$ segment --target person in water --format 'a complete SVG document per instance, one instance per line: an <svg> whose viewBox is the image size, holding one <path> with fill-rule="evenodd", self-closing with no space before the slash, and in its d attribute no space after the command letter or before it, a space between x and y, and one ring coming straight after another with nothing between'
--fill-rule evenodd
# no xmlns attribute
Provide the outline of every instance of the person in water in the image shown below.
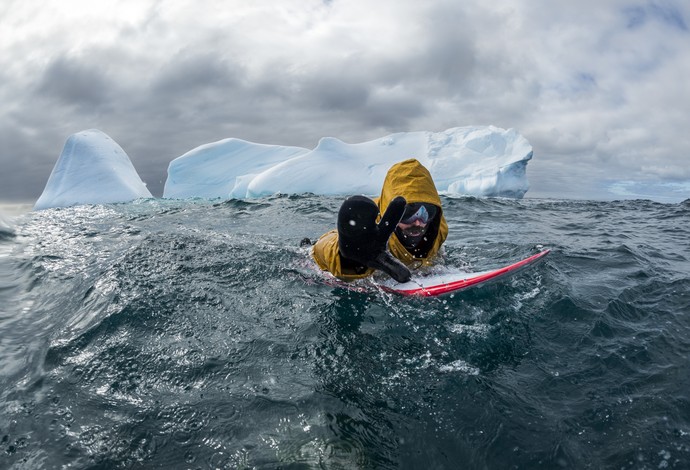
<svg viewBox="0 0 690 470"><path fill-rule="evenodd" d="M392 166L386 175L380 197L374 200L364 196L351 196L344 201L339 211L336 229L322 235L313 247L312 254L318 266L339 278L347 281L371 276L376 269L384 271L399 282L407 282L411 276L410 268L430 264L447 237L448 227L442 211L441 201L429 171L415 159L408 159Z"/></svg>

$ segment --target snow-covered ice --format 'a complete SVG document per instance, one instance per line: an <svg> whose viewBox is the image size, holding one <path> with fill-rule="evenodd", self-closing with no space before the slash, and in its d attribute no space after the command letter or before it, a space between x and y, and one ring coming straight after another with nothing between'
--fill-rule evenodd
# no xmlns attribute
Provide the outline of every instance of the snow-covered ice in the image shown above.
<svg viewBox="0 0 690 470"><path fill-rule="evenodd" d="M256 176L277 165L309 152L306 148L257 144L234 138L230 138L200 146L173 160L168 166L168 177L165 184L164 198L222 198L235 197L244 198L247 194L247 187Z"/></svg>
<svg viewBox="0 0 690 470"><path fill-rule="evenodd" d="M152 198L151 194L140 178L124 150L106 134L96 129L90 129L71 135L67 140L42 194L34 206L35 210L57 207L63 207L81 204L98 204L130 201L139 198Z"/></svg>
<svg viewBox="0 0 690 470"><path fill-rule="evenodd" d="M488 126L484 127L459 127L440 132L421 131L398 133L363 143L348 144L332 137L323 137L313 150L298 147L260 144L231 138L199 146L169 163L163 198L255 198L279 193L288 194L311 193L323 195L379 194L386 173L393 164L409 158L416 158L429 170L441 194L521 198L529 188L526 173L527 162L532 158L532 148L525 138L514 130ZM41 196L35 204L34 209L76 205L124 202L152 196L140 178L124 150L108 136L99 130L92 129L80 132L69 137Z"/></svg>
<svg viewBox="0 0 690 470"><path fill-rule="evenodd" d="M165 198L218 197L254 198L279 193L312 193L325 195L346 194L378 194L387 171L393 164L408 158L416 158L429 169L439 191L446 194L521 198L529 188L526 176L526 164L532 157L532 148L525 138L515 131L488 126L484 127L459 127L436 133L423 131L399 133L362 143L348 144L331 137L322 138L314 150L276 145L270 146L233 139L229 139L201 146L172 161L169 166L164 193Z"/></svg>

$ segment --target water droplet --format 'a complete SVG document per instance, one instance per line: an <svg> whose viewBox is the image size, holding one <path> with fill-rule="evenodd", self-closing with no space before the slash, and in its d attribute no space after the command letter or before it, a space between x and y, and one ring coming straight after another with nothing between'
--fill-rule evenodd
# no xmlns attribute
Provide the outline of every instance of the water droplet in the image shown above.
<svg viewBox="0 0 690 470"><path fill-rule="evenodd" d="M356 221L351 219L350 221L349 219L349 225L354 226L356 225Z"/></svg>

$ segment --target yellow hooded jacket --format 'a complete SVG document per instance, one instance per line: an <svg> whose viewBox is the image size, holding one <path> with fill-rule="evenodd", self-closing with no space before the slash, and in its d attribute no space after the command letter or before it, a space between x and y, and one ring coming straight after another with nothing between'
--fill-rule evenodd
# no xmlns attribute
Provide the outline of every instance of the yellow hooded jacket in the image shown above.
<svg viewBox="0 0 690 470"><path fill-rule="evenodd" d="M394 232L390 237L388 245L391 254L408 266L417 265L428 265L440 249L448 234L448 226L442 211L441 201L429 171L415 159L408 159L392 166L389 170L384 181L380 197L374 200L379 208L378 222L392 200L398 196L403 196L409 204L421 202L435 204L440 210L432 220L427 233L429 248L425 256L421 257L416 257L406 249ZM338 245L338 235L337 230L333 230L321 236L314 246L312 254L319 267L344 280L352 280L369 276L373 273L375 269L369 268L363 273L359 274L342 266Z"/></svg>

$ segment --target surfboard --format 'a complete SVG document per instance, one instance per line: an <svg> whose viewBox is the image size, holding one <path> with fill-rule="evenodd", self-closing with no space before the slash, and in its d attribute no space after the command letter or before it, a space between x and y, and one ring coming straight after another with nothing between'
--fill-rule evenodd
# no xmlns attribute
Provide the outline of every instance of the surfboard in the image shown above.
<svg viewBox="0 0 690 470"><path fill-rule="evenodd" d="M477 272L452 272L441 274L434 274L426 276L414 276L409 282L399 283L390 278L372 278L370 282L364 283L342 281L327 273L329 278L327 284L360 292L366 292L376 288L388 292L405 296L415 296L432 297L445 295L469 288L474 287L514 274L523 269L533 265L544 258L551 251L547 249L538 253L506 266L496 269Z"/></svg>
<svg viewBox="0 0 690 470"><path fill-rule="evenodd" d="M392 279L374 281L381 289L406 296L421 296L430 297L448 294L514 274L520 270L532 265L545 257L551 251L547 249L529 257L509 265L496 269L470 273L455 273L432 275L424 277L417 277L405 283L398 283Z"/></svg>

